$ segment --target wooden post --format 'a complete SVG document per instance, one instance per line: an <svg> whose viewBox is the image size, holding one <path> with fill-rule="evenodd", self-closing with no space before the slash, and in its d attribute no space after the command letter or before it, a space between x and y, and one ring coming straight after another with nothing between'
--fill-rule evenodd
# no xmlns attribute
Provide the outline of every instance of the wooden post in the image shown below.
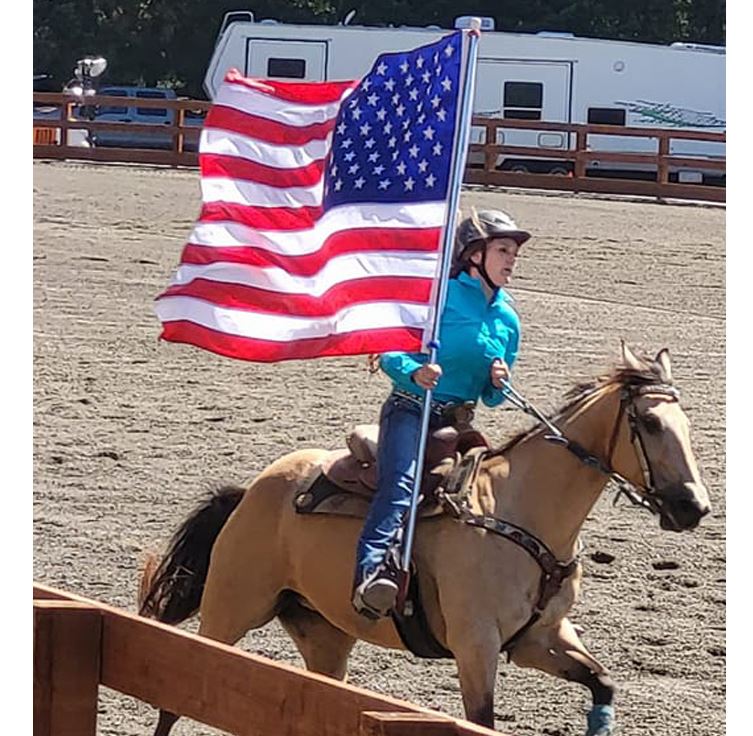
<svg viewBox="0 0 753 736"><path fill-rule="evenodd" d="M95 607L73 601L34 600L33 731L34 736L96 736L97 701L100 670L100 649L102 626L101 612Z"/></svg>
<svg viewBox="0 0 753 736"><path fill-rule="evenodd" d="M667 184L669 180L668 176L669 172L669 166L666 158L669 154L669 136L665 133L661 133L658 137L658 155L657 178L658 183L661 185Z"/></svg>

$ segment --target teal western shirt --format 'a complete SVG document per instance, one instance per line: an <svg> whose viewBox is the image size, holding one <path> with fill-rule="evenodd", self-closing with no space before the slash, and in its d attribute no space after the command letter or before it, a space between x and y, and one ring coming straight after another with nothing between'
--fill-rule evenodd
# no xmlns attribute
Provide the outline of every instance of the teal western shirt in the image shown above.
<svg viewBox="0 0 753 736"><path fill-rule="evenodd" d="M502 390L493 387L490 380L490 370L494 359L502 359L511 369L517 357L520 338L520 319L512 304L512 298L500 288L489 303L482 287L482 282L463 271L457 277L449 280L447 298L442 317L437 363L442 367L443 374L432 394L433 400L462 402L482 400L485 405L491 407L499 405L505 398ZM396 388L421 396L426 392L411 380L411 374L429 360L425 353L390 352L381 355L380 366L392 380Z"/></svg>

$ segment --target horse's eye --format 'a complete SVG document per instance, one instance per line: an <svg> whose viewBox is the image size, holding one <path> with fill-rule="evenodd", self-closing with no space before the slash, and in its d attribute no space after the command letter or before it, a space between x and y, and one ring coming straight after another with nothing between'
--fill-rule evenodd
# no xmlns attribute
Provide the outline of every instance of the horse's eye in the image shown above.
<svg viewBox="0 0 753 736"><path fill-rule="evenodd" d="M652 415L643 415L640 419L641 423L648 433L653 434L658 434L661 430L661 423L658 418Z"/></svg>

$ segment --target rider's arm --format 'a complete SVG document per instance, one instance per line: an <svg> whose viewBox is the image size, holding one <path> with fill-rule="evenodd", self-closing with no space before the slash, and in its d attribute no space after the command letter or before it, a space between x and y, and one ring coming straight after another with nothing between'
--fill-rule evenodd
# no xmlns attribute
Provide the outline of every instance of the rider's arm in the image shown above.
<svg viewBox="0 0 753 736"><path fill-rule="evenodd" d="M385 373L394 381L409 379L415 371L421 367L428 359L427 355L419 353L393 352L383 353L380 359L380 366Z"/></svg>
<svg viewBox="0 0 753 736"><path fill-rule="evenodd" d="M503 355L491 356L489 367L490 371L492 362L496 359L502 360L506 363L510 372L518 356L520 340L520 324L516 313L510 308L510 310L503 321L506 323L506 343ZM489 378L481 394L481 400L483 404L489 407L494 407L499 405L505 401L505 395L503 389L495 388ZM498 340L502 335L501 334L497 336Z"/></svg>

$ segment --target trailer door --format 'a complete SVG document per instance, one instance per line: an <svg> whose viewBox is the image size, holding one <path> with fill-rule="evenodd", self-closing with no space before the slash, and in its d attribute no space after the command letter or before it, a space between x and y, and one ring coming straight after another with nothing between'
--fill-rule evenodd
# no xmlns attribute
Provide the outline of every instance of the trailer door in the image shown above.
<svg viewBox="0 0 753 736"><path fill-rule="evenodd" d="M245 76L275 79L318 81L324 81L326 77L327 42L316 40L309 41L301 40L268 40L249 37L246 41L246 59Z"/></svg>
<svg viewBox="0 0 753 736"><path fill-rule="evenodd" d="M549 122L571 122L572 72L573 61L524 60L480 58L478 66L474 113L480 115L533 121L538 120ZM508 129L498 129L495 143L549 149L567 149L569 145L569 136L566 132ZM477 133L473 138L474 142L483 142L483 129L479 129L481 134ZM505 168L509 168L510 161L508 156Z"/></svg>

